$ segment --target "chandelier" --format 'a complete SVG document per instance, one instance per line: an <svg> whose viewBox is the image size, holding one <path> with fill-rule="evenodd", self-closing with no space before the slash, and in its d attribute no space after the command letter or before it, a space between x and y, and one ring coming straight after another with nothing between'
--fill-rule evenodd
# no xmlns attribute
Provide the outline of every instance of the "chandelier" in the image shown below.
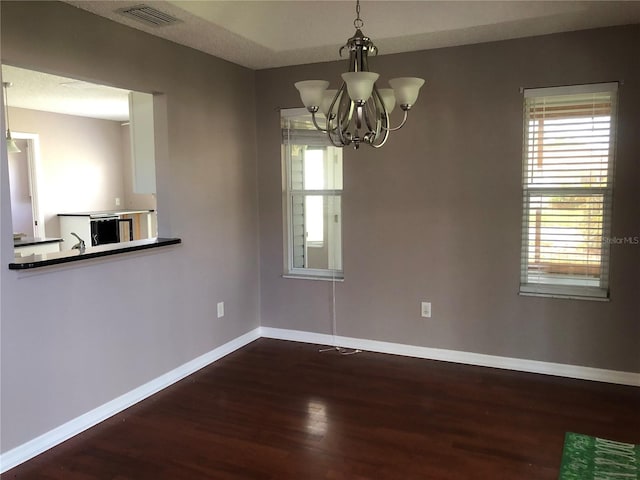
<svg viewBox="0 0 640 480"><path fill-rule="evenodd" d="M408 77L395 78L388 81L391 88L378 88L376 84L380 74L369 71L368 54L377 55L377 46L360 31L364 24L360 16L360 0L356 2L356 18L353 23L356 32L339 51L341 58L344 51L349 51L349 71L342 74L343 83L338 90L328 89L330 82L323 80L311 80L295 82L295 86L299 91L303 103L312 116L314 126L319 130L326 133L331 144L337 147L352 145L357 150L362 143L376 148L383 146L391 131L399 130L406 123L409 111L415 103L420 89L424 82L422 78ZM398 126L391 128L389 116L397 104L403 109L404 117ZM320 120L320 125L316 115L319 111L324 115L325 121Z"/></svg>

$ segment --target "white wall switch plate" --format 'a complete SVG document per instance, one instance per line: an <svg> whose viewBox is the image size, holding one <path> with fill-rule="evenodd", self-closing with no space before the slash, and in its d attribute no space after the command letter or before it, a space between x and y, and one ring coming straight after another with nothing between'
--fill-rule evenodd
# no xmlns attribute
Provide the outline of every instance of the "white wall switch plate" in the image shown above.
<svg viewBox="0 0 640 480"><path fill-rule="evenodd" d="M116 197L115 200L115 204L116 206L120 206L121 202L119 197Z"/></svg>
<svg viewBox="0 0 640 480"><path fill-rule="evenodd" d="M224 316L224 302L218 302L217 305L217 317L220 318Z"/></svg>
<svg viewBox="0 0 640 480"><path fill-rule="evenodd" d="M431 302L421 302L421 316L427 318L431 318Z"/></svg>

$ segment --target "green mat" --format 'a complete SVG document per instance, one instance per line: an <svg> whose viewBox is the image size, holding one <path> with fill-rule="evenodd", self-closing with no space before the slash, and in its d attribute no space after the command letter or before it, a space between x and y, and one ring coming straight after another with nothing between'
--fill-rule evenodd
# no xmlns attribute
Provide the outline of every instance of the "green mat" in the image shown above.
<svg viewBox="0 0 640 480"><path fill-rule="evenodd" d="M624 443L568 432L566 434L559 480L640 480L640 445Z"/></svg>

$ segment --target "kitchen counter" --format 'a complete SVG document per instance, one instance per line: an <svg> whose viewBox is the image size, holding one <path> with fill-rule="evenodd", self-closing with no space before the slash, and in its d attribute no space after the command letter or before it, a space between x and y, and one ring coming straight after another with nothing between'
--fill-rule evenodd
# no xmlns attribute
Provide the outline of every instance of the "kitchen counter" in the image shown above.
<svg viewBox="0 0 640 480"><path fill-rule="evenodd" d="M75 216L97 218L113 216L118 216L151 213L155 211L152 209L139 210L131 209L120 209L118 210L92 211L85 212L81 212L59 213L58 216Z"/></svg>
<svg viewBox="0 0 640 480"><path fill-rule="evenodd" d="M38 254L43 254L59 252L61 250L62 238L46 238L24 237L20 239L14 239L14 257L17 258Z"/></svg>
<svg viewBox="0 0 640 480"><path fill-rule="evenodd" d="M74 262L93 259L127 253L167 246L181 243L181 239L177 238L154 238L143 240L104 245L100 246L87 248L83 251L75 250L42 254L37 254L15 258L13 263L8 266L10 270L25 270Z"/></svg>
<svg viewBox="0 0 640 480"><path fill-rule="evenodd" d="M22 247L36 245L40 245L59 242L61 242L64 240L61 238L44 238L28 237L24 237L18 240L14 240L14 247Z"/></svg>

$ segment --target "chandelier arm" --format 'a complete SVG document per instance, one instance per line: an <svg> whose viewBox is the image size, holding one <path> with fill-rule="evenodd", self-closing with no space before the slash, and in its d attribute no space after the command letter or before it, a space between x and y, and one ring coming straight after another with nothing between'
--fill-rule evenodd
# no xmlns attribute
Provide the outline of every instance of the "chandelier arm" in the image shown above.
<svg viewBox="0 0 640 480"><path fill-rule="evenodd" d="M339 104L336 111L336 115L334 119L335 123L335 127L328 132L329 138L332 144L337 147L342 147L347 145L347 144L343 135L341 123L342 123L342 116L339 109L340 105Z"/></svg>
<svg viewBox="0 0 640 480"><path fill-rule="evenodd" d="M329 114L326 131L331 144L337 147L342 147L348 145L351 141L349 137L345 135L352 118L352 103L348 96L346 89L346 85L344 81L334 98L329 109ZM332 125L331 121L335 122Z"/></svg>
<svg viewBox="0 0 640 480"><path fill-rule="evenodd" d="M348 130L348 128L352 121L354 112L354 108L355 104L349 97L346 89L346 85L343 85L342 92L336 115L338 119L338 123L337 128L338 132L342 137Z"/></svg>
<svg viewBox="0 0 640 480"><path fill-rule="evenodd" d="M346 146L343 138L339 131L340 123L339 114L335 114L333 120L336 122L335 127L331 128L330 121L328 118L327 123L327 131L326 129L327 136L331 144L335 147L340 148Z"/></svg>
<svg viewBox="0 0 640 480"><path fill-rule="evenodd" d="M327 130L322 128L318 123L315 114L315 112L311 112L312 118L313 123L316 129L322 132L326 132Z"/></svg>
<svg viewBox="0 0 640 480"><path fill-rule="evenodd" d="M340 107L344 106L345 111L342 116L338 113L337 117L338 119L338 127L337 132L341 141L344 146L351 144L354 139L357 135L348 131L349 126L352 123L355 111L354 110L355 103L349 98L345 87L345 96L344 100L341 96L341 103Z"/></svg>
<svg viewBox="0 0 640 480"><path fill-rule="evenodd" d="M372 95L374 109L373 114L375 115L376 121L375 135L378 136L383 126L382 124L386 123L388 126L388 113L378 89L374 84ZM369 126L370 130L375 130L370 126ZM387 120L383 123L383 119Z"/></svg>
<svg viewBox="0 0 640 480"><path fill-rule="evenodd" d="M404 116L402 122L396 127L391 128L391 127L385 128L387 127L383 127L383 129L390 132L391 131L396 131L403 127L405 124L407 120L408 116L408 110L404 110Z"/></svg>
<svg viewBox="0 0 640 480"><path fill-rule="evenodd" d="M327 131L327 135L330 142L334 147L340 148L345 146L347 145L342 142L342 138L338 136L338 139L341 141L338 143L336 142L331 134L330 130L328 133Z"/></svg>
<svg viewBox="0 0 640 480"><path fill-rule="evenodd" d="M347 133L348 127L351 122L351 110L349 110L346 112L348 116L341 115L338 113L337 117L338 121L337 126L337 131L338 137L343 145L347 145L350 143L350 139L345 134Z"/></svg>
<svg viewBox="0 0 640 480"><path fill-rule="evenodd" d="M336 93L329 108L329 116L339 117L341 112L341 106L343 102L343 95L347 95L346 87L346 83L344 81L341 86ZM346 117L349 112L347 111L342 117ZM336 109L336 114L333 113L335 107ZM327 124L327 128L329 128L328 123Z"/></svg>
<svg viewBox="0 0 640 480"><path fill-rule="evenodd" d="M373 109L368 101L363 107L363 116L368 132L373 132L376 130L372 124L371 119L372 115L375 119L377 124L378 120L377 119L375 104L375 99L373 102Z"/></svg>
<svg viewBox="0 0 640 480"><path fill-rule="evenodd" d="M343 114L341 118L341 122L343 126L340 130L341 134L347 132L350 123L351 123L354 113L354 109L355 105L354 102L349 99L347 99L344 104Z"/></svg>
<svg viewBox="0 0 640 480"><path fill-rule="evenodd" d="M377 145L372 145L378 148L385 144L389 136L389 132L388 127L390 122L390 118L389 114L385 109L385 114L381 118L381 128L380 132L382 135Z"/></svg>
<svg viewBox="0 0 640 480"><path fill-rule="evenodd" d="M386 142L388 138L388 130L385 130L385 134L382 141L380 143L376 144L371 143L370 146L374 148L381 148Z"/></svg>
<svg viewBox="0 0 640 480"><path fill-rule="evenodd" d="M375 148L379 148L386 143L389 136L388 126L390 121L388 112L380 94L377 88L374 85L374 97L377 102L378 111L375 135L368 144Z"/></svg>

